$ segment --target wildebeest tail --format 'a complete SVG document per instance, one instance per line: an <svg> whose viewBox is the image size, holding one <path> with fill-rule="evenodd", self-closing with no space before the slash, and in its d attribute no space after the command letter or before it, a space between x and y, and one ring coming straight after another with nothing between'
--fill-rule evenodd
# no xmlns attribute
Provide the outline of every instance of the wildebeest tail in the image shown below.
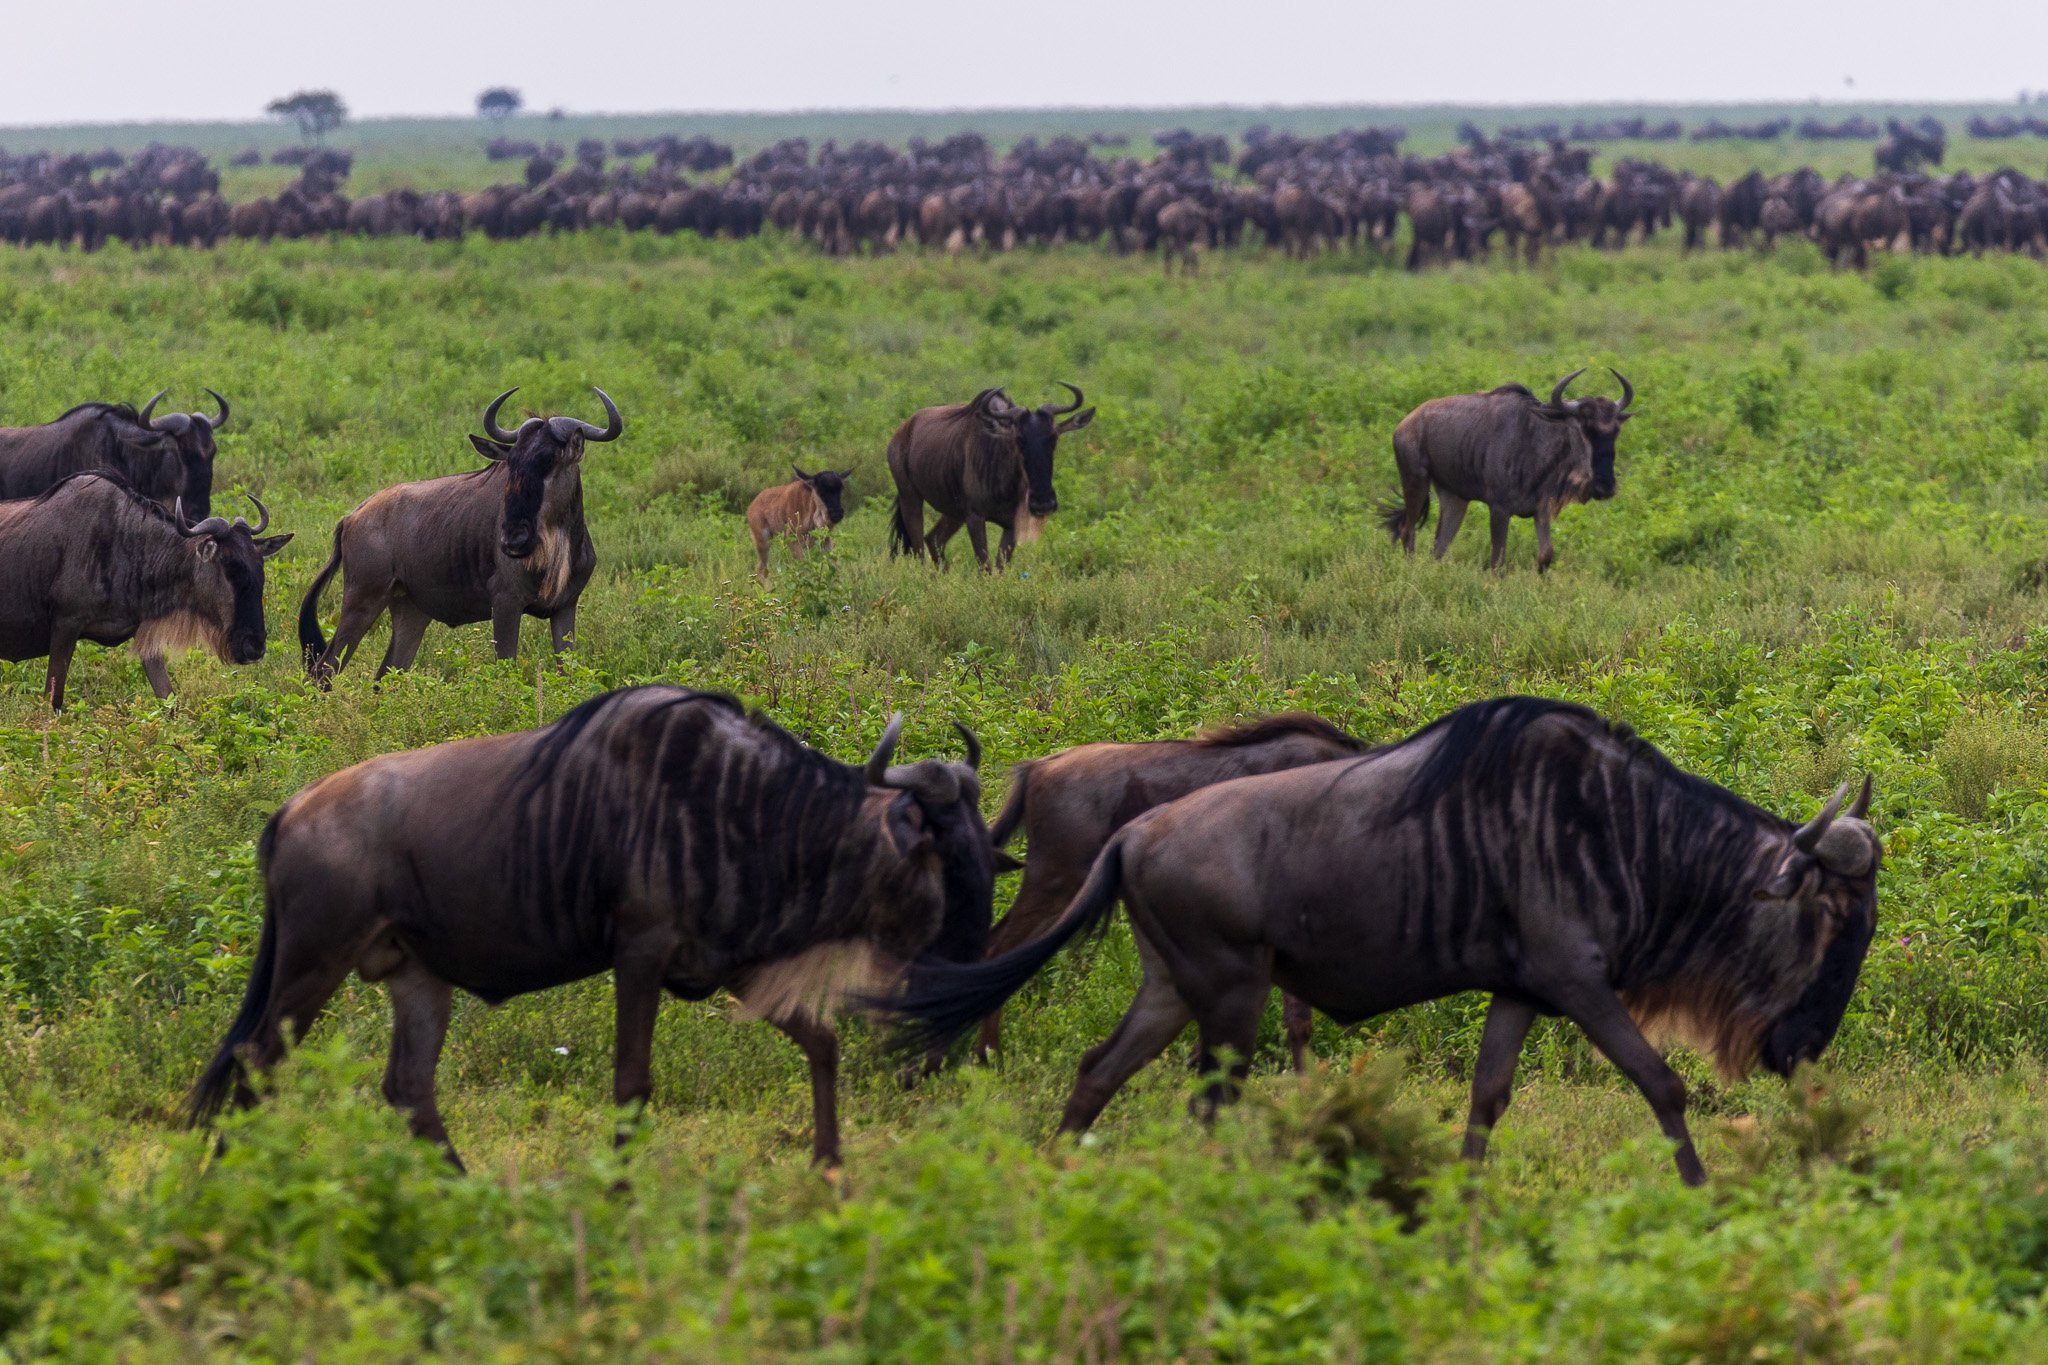
<svg viewBox="0 0 2048 1365"><path fill-rule="evenodd" d="M872 1002L874 1007L900 1021L890 1050L909 1056L944 1050L970 1027L1001 1006L1043 968L1049 960L1078 935L1100 927L1121 898L1122 835L1112 839L1097 858L1088 877L1062 917L1045 934L999 956L977 963L966 964L925 958L912 965L905 991L894 998Z"/></svg>
<svg viewBox="0 0 2048 1365"><path fill-rule="evenodd" d="M278 952L275 907L266 886L266 906L257 949L243 1004L217 1051L188 1095L186 1111L189 1124L197 1127L211 1120L228 1101L241 1071L240 1050L255 1037L269 1009L275 984ZM258 865L267 878L282 810L267 823L258 845Z"/></svg>
<svg viewBox="0 0 2048 1365"><path fill-rule="evenodd" d="M319 601L325 589L340 566L342 534L346 523L344 518L335 528L331 555L308 589L299 613L299 637L305 665L310 671L326 650L327 642L319 622Z"/></svg>
<svg viewBox="0 0 2048 1365"><path fill-rule="evenodd" d="M1017 764L1013 771L1012 785L1003 806L988 831L992 847L1003 849L1014 836L1025 815L1029 777L1034 764L1028 761Z"/></svg>
<svg viewBox="0 0 2048 1365"><path fill-rule="evenodd" d="M906 524L904 508L900 499L891 517L890 531L891 555L906 554L917 555L917 547Z"/></svg>
<svg viewBox="0 0 2048 1365"><path fill-rule="evenodd" d="M1381 518L1383 526L1390 534L1398 539L1408 530L1405 523L1406 513L1405 502L1397 500L1383 504L1381 508ZM1427 524L1430 515L1431 505L1426 492L1422 508L1413 529L1418 531Z"/></svg>

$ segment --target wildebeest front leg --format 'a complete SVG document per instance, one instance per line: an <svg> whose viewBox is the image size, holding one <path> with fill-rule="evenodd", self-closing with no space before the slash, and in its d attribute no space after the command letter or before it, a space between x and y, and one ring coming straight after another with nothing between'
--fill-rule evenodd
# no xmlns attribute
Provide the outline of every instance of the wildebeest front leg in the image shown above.
<svg viewBox="0 0 2048 1365"><path fill-rule="evenodd" d="M981 569L985 572L990 571L991 563L988 551L986 532L987 523L985 519L977 516L969 516L965 522L969 540Z"/></svg>
<svg viewBox="0 0 2048 1365"><path fill-rule="evenodd" d="M153 693L159 700L166 700L172 695L173 687L164 655L159 652L142 656L140 662Z"/></svg>
<svg viewBox="0 0 2048 1365"><path fill-rule="evenodd" d="M995 563L998 570L1006 569L1018 543L1017 531L1014 525L1003 526L996 554Z"/></svg>
<svg viewBox="0 0 2048 1365"><path fill-rule="evenodd" d="M493 603L492 620L493 641L496 657L500 660L516 659L523 608L523 602L500 600Z"/></svg>
<svg viewBox="0 0 2048 1365"><path fill-rule="evenodd" d="M76 647L77 636L52 634L44 693L54 712L63 710L65 688L69 669Z"/></svg>
<svg viewBox="0 0 2048 1365"><path fill-rule="evenodd" d="M1545 506L1538 509L1535 518L1535 528L1538 551L1537 562L1539 573L1546 572L1553 562L1554 556L1551 535L1551 527L1555 512L1553 508Z"/></svg>
<svg viewBox="0 0 2048 1365"><path fill-rule="evenodd" d="M840 1164L840 1137L836 1111L836 1088L838 1049L836 1033L830 1025L800 1015L774 1021L779 1029L802 1049L809 1065L813 1104L813 1159L815 1166L836 1167Z"/></svg>
<svg viewBox="0 0 2048 1365"><path fill-rule="evenodd" d="M1681 1179L1690 1186L1704 1184L1706 1176L1685 1122L1686 1089L1683 1081L1641 1034L1624 1006L1603 981L1591 981L1567 987L1555 993L1558 1005L1580 1027L1599 1050L1638 1087L1650 1105L1665 1136L1676 1144L1675 1163Z"/></svg>
<svg viewBox="0 0 2048 1365"><path fill-rule="evenodd" d="M1474 1074L1471 1105L1463 1146L1463 1159L1476 1163L1485 1157L1491 1130L1510 1104L1513 1080L1519 1055L1536 1013L1532 1006L1497 995L1490 1000Z"/></svg>
<svg viewBox="0 0 2048 1365"><path fill-rule="evenodd" d="M1311 1060L1310 1045L1313 1028L1313 1011L1309 1003L1283 990L1282 995L1283 1021L1293 1067L1296 1072L1306 1074Z"/></svg>
<svg viewBox="0 0 2048 1365"><path fill-rule="evenodd" d="M1500 571L1505 564L1512 517L1506 510L1489 506L1489 526L1491 545L1489 568L1494 571Z"/></svg>
<svg viewBox="0 0 2048 1365"><path fill-rule="evenodd" d="M1444 558L1460 528L1470 501L1440 488L1438 492L1440 505L1438 527L1433 550L1434 557L1439 560Z"/></svg>
<svg viewBox="0 0 2048 1365"><path fill-rule="evenodd" d="M616 1014L614 1084L613 1103L619 1109L633 1109L637 1115L651 1097L651 1056L654 1032L666 970L672 950L666 943L624 948L614 964L615 1010ZM622 1124L615 1133L615 1145L624 1145L630 1129Z"/></svg>
<svg viewBox="0 0 2048 1365"><path fill-rule="evenodd" d="M549 617L553 650L558 655L573 649L576 643L576 606L572 603L555 612Z"/></svg>
<svg viewBox="0 0 2048 1365"><path fill-rule="evenodd" d="M435 1077L449 1022L453 987L414 962L387 978L393 1013L393 1039L382 1088L387 1103L407 1113L412 1134L441 1144L453 1165L462 1170L464 1165L450 1142L437 1106Z"/></svg>

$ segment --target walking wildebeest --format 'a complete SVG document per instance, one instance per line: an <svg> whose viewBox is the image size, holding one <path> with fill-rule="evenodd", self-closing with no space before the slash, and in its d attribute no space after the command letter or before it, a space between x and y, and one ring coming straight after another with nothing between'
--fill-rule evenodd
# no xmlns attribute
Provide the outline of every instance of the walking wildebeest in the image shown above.
<svg viewBox="0 0 2048 1365"><path fill-rule="evenodd" d="M912 415L893 435L887 447L887 461L898 492L892 523L892 553L926 554L941 564L945 546L964 524L982 569L990 569L985 526L992 521L1002 529L995 567L1006 566L1018 542L1035 538L1044 519L1058 510L1053 467L1058 437L1090 425L1096 409L1079 410L1084 400L1081 389L1060 380L1075 400L1065 408L1049 403L1034 409L1015 406L998 387L984 390L969 403L925 408ZM928 536L924 531L924 506L928 501L941 517Z"/></svg>
<svg viewBox="0 0 2048 1365"><path fill-rule="evenodd" d="M1120 1086L1195 1021L1207 1071L1227 1046L1239 1060L1208 1094L1208 1109L1232 1095L1274 984L1345 1024L1472 989L1492 994L1477 1060L1464 1154L1477 1161L1509 1100L1516 1058L1538 1014L1567 1016L1647 1097L1688 1184L1705 1180L1684 1120L1685 1087L1652 1040L1682 1040L1712 1058L1726 1079L1763 1067L1783 1076L1820 1054L1839 1027L1874 931L1880 843L1867 822L1870 784L1844 814L1845 783L1808 824L1796 826L1674 766L1652 746L1582 707L1522 696L1463 706L1401 743L1354 758L1216 784L1141 815L1108 843L1063 918L1038 940L982 964L918 963L895 1007L916 1047L940 1046L1000 1005L1078 933L1103 923L1120 898L1128 908L1145 977L1118 1029L1084 1057L1060 1130L1085 1131Z"/></svg>
<svg viewBox="0 0 2048 1365"><path fill-rule="evenodd" d="M1241 726L1210 731L1192 740L1087 744L1017 765L1008 798L990 830L992 844L1000 851L1021 828L1029 840L1023 880L1012 906L990 935L988 956L997 956L1045 932L1081 888L1097 855L1116 832L1146 810L1218 782L1361 754L1368 747L1318 716L1286 712ZM1290 995L1284 1001L1288 1043L1296 1070L1306 1069L1312 1019L1307 1007ZM983 1019L977 1046L985 1054L1000 1047L1000 1011Z"/></svg>
<svg viewBox="0 0 2048 1365"><path fill-rule="evenodd" d="M1565 400L1564 392L1583 367L1560 379L1544 403L1520 384L1508 384L1485 393L1455 395L1431 400L1411 411L1395 429L1393 444L1404 500L1385 509L1383 523L1406 552L1413 554L1415 531L1427 521L1432 487L1443 503L1433 550L1439 560L1447 553L1472 500L1486 504L1490 513L1491 569L1503 568L1511 518L1535 518L1539 572L1552 564L1551 523L1563 506L1613 497L1616 487L1614 466L1619 428L1632 417L1633 388L1625 377L1610 368L1623 390L1621 403L1605 397Z"/></svg>
<svg viewBox="0 0 2048 1365"><path fill-rule="evenodd" d="M302 1038L350 971L389 987L395 1026L383 1093L419 1134L452 1148L436 1106L434 1077L456 988L493 1003L612 971L617 1005L614 1104L641 1105L651 1096L650 1055L662 991L693 1001L730 989L750 1015L771 1021L802 1048L811 1066L817 1162L837 1163L835 1005L883 988L920 954L964 962L978 957L992 915L993 857L979 810L978 741L961 726L967 760L890 766L903 719L895 715L864 768L832 761L729 697L648 685L604 694L541 730L453 742L372 759L314 783L289 800L268 823L258 847L267 896L264 924L243 1006L191 1095L192 1116L203 1120L231 1097L250 1102L244 1065L266 1070L283 1054L285 1022Z"/></svg>
<svg viewBox="0 0 2048 1365"><path fill-rule="evenodd" d="M794 464L795 481L765 489L752 500L745 515L757 553L756 579L765 584L768 579L769 549L774 538L787 536L791 557L802 558L808 551L812 534L821 532L821 545L828 553L831 547L830 530L844 518L843 493L850 471L823 470L816 474L807 474Z"/></svg>
<svg viewBox="0 0 2048 1365"><path fill-rule="evenodd" d="M497 396L483 413L486 436L469 438L490 464L477 471L388 487L366 500L337 524L330 557L307 591L299 616L300 642L310 676L323 685L348 662L361 638L388 607L392 617L390 642L376 675L411 666L430 622L455 626L490 620L498 659L516 658L520 620L526 615L549 619L556 654L572 646L577 601L597 562L582 512L581 462L586 442L612 442L624 431L619 410L602 389L595 389L609 417L604 429L569 416L531 417L510 433L497 426L497 413L516 388ZM341 611L332 641L323 638L318 617L319 599L338 568L345 572Z"/></svg>
<svg viewBox="0 0 2048 1365"><path fill-rule="evenodd" d="M209 515L215 445L212 433L227 423L227 402L208 389L220 407L219 417L210 419L201 414L169 414L152 420L152 412L165 393L160 391L139 414L129 405L94 402L78 405L51 422L23 428L0 428L0 501L35 497L74 474L97 470L111 471L138 492L168 508L182 498L187 513L202 519Z"/></svg>
<svg viewBox="0 0 2048 1365"><path fill-rule="evenodd" d="M291 533L263 538L269 514L252 496L260 517L253 529L244 519L205 518L194 525L135 490L115 473L91 472L71 476L33 499L0 503L0 660L17 661L48 656L45 695L61 711L68 671L78 640L114 647L131 640L153 692L161 700L173 692L166 654L202 643L226 663L251 664L264 656L267 638L263 610L264 562L292 539Z"/></svg>

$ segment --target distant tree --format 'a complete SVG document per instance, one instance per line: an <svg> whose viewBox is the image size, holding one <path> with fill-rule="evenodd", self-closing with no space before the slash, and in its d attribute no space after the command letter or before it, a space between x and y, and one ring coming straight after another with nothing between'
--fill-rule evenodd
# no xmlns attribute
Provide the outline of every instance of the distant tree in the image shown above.
<svg viewBox="0 0 2048 1365"><path fill-rule="evenodd" d="M318 143L324 140L325 134L345 122L348 110L340 97L334 91L301 91L290 96L274 100L266 106L266 112L276 117L291 119L298 124L303 138Z"/></svg>
<svg viewBox="0 0 2048 1365"><path fill-rule="evenodd" d="M498 121L518 112L524 103L520 91L507 87L494 87L481 92L476 102L479 115Z"/></svg>

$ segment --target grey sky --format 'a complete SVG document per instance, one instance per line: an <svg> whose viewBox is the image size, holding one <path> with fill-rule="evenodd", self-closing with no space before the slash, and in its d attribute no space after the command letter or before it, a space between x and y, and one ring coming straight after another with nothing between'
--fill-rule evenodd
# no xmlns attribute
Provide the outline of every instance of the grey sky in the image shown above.
<svg viewBox="0 0 2048 1365"><path fill-rule="evenodd" d="M1591 0L1560 6L1517 0L1422 0L1361 4L1276 0L1037 0L995 7L941 0L724 0L711 6L647 0L345 0L332 4L237 0L0 0L0 21L11 59L0 87L0 125L257 117L267 99L303 87L334 87L358 116L471 113L475 92L497 82L520 87L531 107L590 112L1298 103L1586 103L1610 101L2005 100L2022 88L2048 88L2048 0L1969 0L1933 5L1907 0L1693 0L1685 4Z"/></svg>

